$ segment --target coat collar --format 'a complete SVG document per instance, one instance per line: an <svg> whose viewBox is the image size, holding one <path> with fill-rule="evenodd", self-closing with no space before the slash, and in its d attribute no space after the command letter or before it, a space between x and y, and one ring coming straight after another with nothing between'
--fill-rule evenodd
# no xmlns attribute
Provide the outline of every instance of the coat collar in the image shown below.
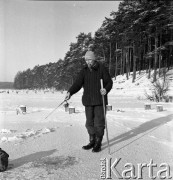
<svg viewBox="0 0 173 180"><path fill-rule="evenodd" d="M94 63L91 68L93 70L98 70L99 66L99 63L96 61L94 61ZM86 70L88 68L89 69L87 65L85 65Z"/></svg>

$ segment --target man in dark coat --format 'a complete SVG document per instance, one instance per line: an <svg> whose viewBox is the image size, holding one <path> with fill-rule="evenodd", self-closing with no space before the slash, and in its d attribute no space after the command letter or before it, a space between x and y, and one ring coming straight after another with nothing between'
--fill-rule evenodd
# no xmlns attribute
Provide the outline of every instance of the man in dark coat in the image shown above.
<svg viewBox="0 0 173 180"><path fill-rule="evenodd" d="M65 99L69 100L72 95L76 93L77 93L83 86L84 90L82 98L82 102L85 107L86 121L86 126L89 136L89 141L90 141L88 145L81 147L86 150L93 148L91 152L97 152L101 151L101 145L104 133L105 126L105 122L103 106L102 95L104 95L105 101L105 107L108 103L107 94L108 94L112 87L113 83L108 71L107 70L104 66L104 65L96 61L95 54L91 51L87 51L85 55L85 59L87 66L82 69L79 74L76 80L70 88L67 93ZM101 86L100 79L103 79L103 89L101 89Z"/></svg>

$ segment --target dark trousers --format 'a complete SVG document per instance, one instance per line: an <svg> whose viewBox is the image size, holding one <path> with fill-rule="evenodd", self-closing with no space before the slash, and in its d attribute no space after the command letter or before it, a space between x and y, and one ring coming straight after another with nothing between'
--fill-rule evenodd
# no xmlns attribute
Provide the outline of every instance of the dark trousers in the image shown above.
<svg viewBox="0 0 173 180"><path fill-rule="evenodd" d="M85 107L86 121L86 126L88 133L92 135L94 134L99 137L102 137L104 134L105 125L105 121L103 107L102 105L100 106L87 106Z"/></svg>

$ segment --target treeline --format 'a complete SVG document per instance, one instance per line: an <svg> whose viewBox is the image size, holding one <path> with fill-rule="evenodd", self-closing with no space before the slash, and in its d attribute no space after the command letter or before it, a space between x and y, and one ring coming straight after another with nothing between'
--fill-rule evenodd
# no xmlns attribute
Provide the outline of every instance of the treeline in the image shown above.
<svg viewBox="0 0 173 180"><path fill-rule="evenodd" d="M77 42L70 44L70 49L66 54L64 60L60 59L59 61L41 66L36 66L32 69L17 73L14 80L14 87L18 89L55 88L58 90L63 89L67 89L73 82L77 74L85 63L84 58L85 53L89 48L96 52L98 60L104 62L108 68L110 75L116 79L116 76L120 74L126 74L127 79L129 78L130 72L133 72L133 82L135 81L136 75L136 71L146 70L148 74L148 78L151 78L151 69L154 70L153 82L156 82L157 69L161 70L163 67L169 69L173 66L173 5L172 1L164 0L153 1L147 0L133 1L135 0L125 0L120 3L118 11L109 13L111 18L105 18L100 28L95 33L93 38L90 33L86 34L81 32L76 38Z"/></svg>
<svg viewBox="0 0 173 180"><path fill-rule="evenodd" d="M0 82L0 89L13 89L13 83L11 82Z"/></svg>

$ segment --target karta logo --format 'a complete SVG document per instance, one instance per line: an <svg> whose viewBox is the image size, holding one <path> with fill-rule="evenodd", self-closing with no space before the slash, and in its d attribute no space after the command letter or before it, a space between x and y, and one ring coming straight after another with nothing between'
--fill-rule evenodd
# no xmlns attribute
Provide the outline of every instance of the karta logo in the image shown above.
<svg viewBox="0 0 173 180"><path fill-rule="evenodd" d="M121 158L117 159L116 157L115 161L112 161L112 158L104 158L100 160L101 162L100 167L101 165L101 173L100 178L103 179L115 179L113 178L120 179L143 179L143 169L146 168L145 170L149 171L148 172L148 179L157 179L155 178L164 179L170 179L173 177L170 175L171 169L170 171L170 166L166 163L162 163L159 165L158 166L155 162L154 164L152 159L151 158L149 163L139 163L135 165L131 163L125 163L123 167L121 166L120 165ZM156 168L158 169L160 170L156 171ZM120 170L121 168L121 172Z"/></svg>

